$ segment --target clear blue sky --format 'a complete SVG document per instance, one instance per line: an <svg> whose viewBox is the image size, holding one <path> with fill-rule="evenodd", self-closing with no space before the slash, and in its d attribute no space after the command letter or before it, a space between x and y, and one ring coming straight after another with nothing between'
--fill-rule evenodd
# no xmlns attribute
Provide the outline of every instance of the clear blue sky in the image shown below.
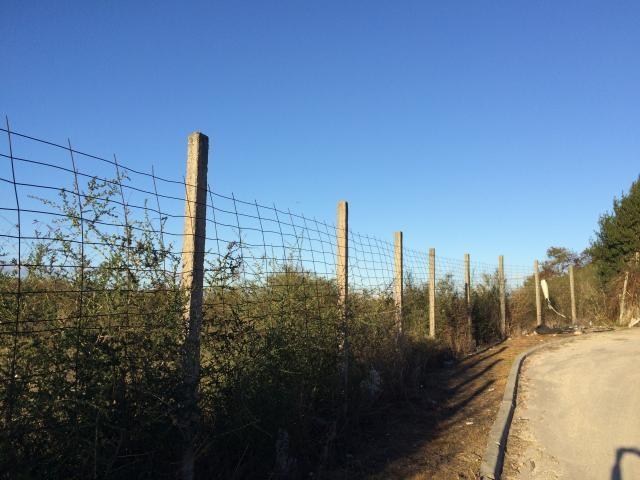
<svg viewBox="0 0 640 480"><path fill-rule="evenodd" d="M420 250L435 246L443 256L459 257L467 250L478 260L492 262L502 252L510 263L529 265L533 257L542 257L548 245L561 245L580 250L586 247L600 215L640 172L640 2L547 1L335 2L326 1L132 2L27 2L4 0L0 9L0 113L8 115L14 129L61 142L70 137L77 148L102 155L117 153L121 162L147 169L153 162L160 175L182 178L187 134L197 129L211 136L210 179L217 191L270 203L332 221L338 199L349 199L352 228L391 240L393 230L404 230L406 245Z"/></svg>

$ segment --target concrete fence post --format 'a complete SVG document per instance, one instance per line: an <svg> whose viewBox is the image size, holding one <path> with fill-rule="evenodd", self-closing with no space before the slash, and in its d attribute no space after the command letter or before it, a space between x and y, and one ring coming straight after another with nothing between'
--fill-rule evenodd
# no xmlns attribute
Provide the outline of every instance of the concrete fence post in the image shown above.
<svg viewBox="0 0 640 480"><path fill-rule="evenodd" d="M436 259L435 248L430 248L429 251L429 336L434 339L436 335L436 318L435 320L436 312Z"/></svg>
<svg viewBox="0 0 640 480"><path fill-rule="evenodd" d="M464 265L465 287L465 296L467 315L467 319L470 338L472 341L473 337L473 329L472 310L471 287L470 257L469 253L464 253Z"/></svg>
<svg viewBox="0 0 640 480"><path fill-rule="evenodd" d="M396 310L395 320L397 333L402 335L403 329L403 233L400 231L396 231L394 237L394 298Z"/></svg>
<svg viewBox="0 0 640 480"><path fill-rule="evenodd" d="M205 241L206 237L207 179L209 139L206 135L196 132L188 136L188 147L185 183L185 213L182 255L181 286L188 296L183 316L186 328L183 356L184 416L185 447L183 453L181 472L183 480L193 480L195 458L194 443L199 421L198 396L200 369L200 342L202 319Z"/></svg>
<svg viewBox="0 0 640 480"><path fill-rule="evenodd" d="M345 201L339 201L337 209L337 273L336 271L339 300L339 306L341 310L343 318L346 318L347 312L348 282L348 203Z"/></svg>
<svg viewBox="0 0 640 480"><path fill-rule="evenodd" d="M337 208L337 225L336 229L337 241L336 278L338 289L338 306L340 310L342 325L341 349L343 354L344 382L346 394L348 383L348 364L349 356L348 333L348 260L349 256L348 239L348 202L344 201L339 201Z"/></svg>
<svg viewBox="0 0 640 480"><path fill-rule="evenodd" d="M499 286L500 308L500 332L503 337L506 335L506 297L504 265L504 258L501 254L499 257L498 274Z"/></svg>
<svg viewBox="0 0 640 480"><path fill-rule="evenodd" d="M542 326L542 307L541 298L540 283L539 268L539 264L538 260L534 260L534 275L535 291L536 313L536 326Z"/></svg>
<svg viewBox="0 0 640 480"><path fill-rule="evenodd" d="M571 306L571 315L572 325L576 325L577 321L576 301L575 288L574 266L570 264L569 269L570 290Z"/></svg>

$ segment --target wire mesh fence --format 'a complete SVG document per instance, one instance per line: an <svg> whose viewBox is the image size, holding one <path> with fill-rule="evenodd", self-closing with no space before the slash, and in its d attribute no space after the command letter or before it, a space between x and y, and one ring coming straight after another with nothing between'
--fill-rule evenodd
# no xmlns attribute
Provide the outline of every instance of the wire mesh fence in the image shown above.
<svg viewBox="0 0 640 480"><path fill-rule="evenodd" d="M198 356L200 365L195 434L186 434L183 365L186 334L183 247L187 182L128 167L117 160L75 150L71 143L58 144L11 131L8 125L2 131L0 181L0 354L2 422L1 469L13 476L63 478L130 478L143 472L152 477L171 476L179 468L184 442L191 441L198 471L203 475L251 477L267 470L278 473L324 463L360 410L411 377L404 366L426 369L430 358L445 348L460 352L536 325L535 285L532 268L507 266L502 277L496 265L468 262L458 259L435 256L435 271L431 271L429 253L402 247L402 340L397 331L398 300L395 243L348 230L348 309L342 310L337 279L339 229L336 225L253 200L248 201L207 189L202 324ZM506 286L506 332L501 332L500 281ZM552 287L559 310L566 311L565 287ZM431 315L429 289L435 290L435 319ZM429 339L430 322L434 322L436 341Z"/></svg>

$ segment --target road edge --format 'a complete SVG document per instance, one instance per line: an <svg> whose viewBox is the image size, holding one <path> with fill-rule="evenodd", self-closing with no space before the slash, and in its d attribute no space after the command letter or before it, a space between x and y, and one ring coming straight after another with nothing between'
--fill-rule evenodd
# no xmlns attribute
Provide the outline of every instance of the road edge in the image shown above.
<svg viewBox="0 0 640 480"><path fill-rule="evenodd" d="M577 338L573 336L549 342L533 347L517 356L513 363L505 386L505 390L500 407L488 436L487 443L480 467L480 480L499 480L501 476L509 431L516 405L517 387L522 366L526 358L537 351L571 341Z"/></svg>

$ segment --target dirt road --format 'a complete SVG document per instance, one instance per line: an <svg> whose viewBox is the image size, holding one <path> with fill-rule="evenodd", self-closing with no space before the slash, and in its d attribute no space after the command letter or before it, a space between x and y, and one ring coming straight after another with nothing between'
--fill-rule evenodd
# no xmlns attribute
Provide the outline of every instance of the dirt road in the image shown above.
<svg viewBox="0 0 640 480"><path fill-rule="evenodd" d="M559 338L555 336L532 336L508 339L501 344L468 358L453 366L436 371L420 393L395 404L382 406L374 415L369 426L365 426L361 437L354 443L362 447L353 453L350 464L325 476L337 480L349 479L386 480L392 479L429 480L477 480L481 458L486 446L487 436L499 407L508 375L514 358L524 351L536 345Z"/></svg>
<svg viewBox="0 0 640 480"><path fill-rule="evenodd" d="M579 337L569 343L534 354L525 363L520 382L517 406L507 448L507 454L503 478L511 480L588 479L630 480L640 478L640 328Z"/></svg>

